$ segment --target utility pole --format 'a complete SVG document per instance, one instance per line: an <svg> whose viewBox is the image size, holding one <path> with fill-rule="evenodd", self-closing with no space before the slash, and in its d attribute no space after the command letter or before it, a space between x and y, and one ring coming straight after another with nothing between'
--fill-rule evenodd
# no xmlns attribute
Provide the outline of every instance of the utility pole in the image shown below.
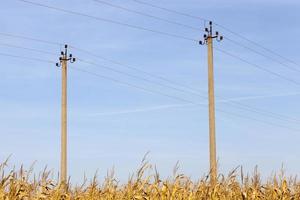
<svg viewBox="0 0 300 200"><path fill-rule="evenodd" d="M66 185L67 181L67 66L68 62L73 63L75 62L75 58L73 58L72 54L68 54L68 45L65 45L65 50L61 52L61 56L59 59L59 63L56 63L56 66L62 68L62 82L61 111L61 153L60 174L60 181L61 185Z"/></svg>
<svg viewBox="0 0 300 200"><path fill-rule="evenodd" d="M215 39L220 42L223 38L223 36L219 36L218 32L213 33L213 29L212 26L213 24L210 20L209 24L209 28L205 28L205 32L208 33L204 35L204 41L200 41L199 44L202 45L207 45L208 61L208 89L209 111L209 146L210 168L210 181L213 186L216 183L217 179L217 172L216 139L215 117L215 105L214 84L214 76L213 55L213 40Z"/></svg>

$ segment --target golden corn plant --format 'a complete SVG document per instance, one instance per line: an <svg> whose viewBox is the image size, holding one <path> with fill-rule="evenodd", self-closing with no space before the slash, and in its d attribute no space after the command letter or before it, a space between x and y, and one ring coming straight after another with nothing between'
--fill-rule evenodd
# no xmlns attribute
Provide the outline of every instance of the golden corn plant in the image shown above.
<svg viewBox="0 0 300 200"><path fill-rule="evenodd" d="M130 177L126 183L120 184L115 177L113 171L107 175L105 179L102 183L98 182L96 175L89 184L86 180L82 185L73 187L69 182L66 187L59 184L58 180L53 180L50 176L51 173L45 169L40 175L36 177L32 173L32 167L27 171L22 167L18 170L13 169L6 172L7 168L7 161L0 165L0 200L211 200L300 200L300 182L294 177L287 177L282 173L275 175L270 179L263 182L257 168L252 175L244 175L242 170L235 169L226 176L219 174L216 185L211 185L209 181L209 174L196 182L183 174L178 173L178 167L176 166L172 176L166 179L162 180L156 169L147 162L143 161L142 165L136 173ZM240 175L237 171L241 171Z"/></svg>

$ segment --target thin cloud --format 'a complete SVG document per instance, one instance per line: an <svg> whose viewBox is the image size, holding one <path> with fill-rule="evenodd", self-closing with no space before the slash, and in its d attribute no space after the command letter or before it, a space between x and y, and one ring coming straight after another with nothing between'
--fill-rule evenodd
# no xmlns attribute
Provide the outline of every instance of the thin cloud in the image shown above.
<svg viewBox="0 0 300 200"><path fill-rule="evenodd" d="M286 93L284 94L279 94L269 95L265 95L251 96L241 97L226 99L218 101L216 101L220 103L233 102L249 100L264 99L270 98L279 97L295 96L300 94L300 93Z"/></svg>
<svg viewBox="0 0 300 200"><path fill-rule="evenodd" d="M91 114L90 116L106 116L119 115L126 114L139 113L152 111L168 109L173 108L183 107L199 105L197 104L172 104L170 105L166 105L156 106L144 108L134 109L118 111L111 112L107 112ZM205 103L202 104L205 105Z"/></svg>
<svg viewBox="0 0 300 200"><path fill-rule="evenodd" d="M187 104L177 104L163 105L150 107L133 109L117 111L110 112L106 112L90 114L89 116L93 117L100 116L110 116L127 114L140 113L154 111L169 109L174 108L188 107L195 106L204 106L208 104L205 102L201 102L203 103L199 103L191 104L193 103ZM219 103L238 102L248 100L266 99L269 98L280 97L295 96L300 94L300 93L290 93L286 94L267 95L255 96L242 97L227 99L217 101L215 102Z"/></svg>

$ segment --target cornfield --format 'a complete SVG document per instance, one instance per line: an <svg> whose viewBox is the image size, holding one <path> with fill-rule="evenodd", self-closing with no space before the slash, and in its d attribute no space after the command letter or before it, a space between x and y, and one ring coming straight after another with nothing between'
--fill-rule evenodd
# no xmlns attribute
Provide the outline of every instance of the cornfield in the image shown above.
<svg viewBox="0 0 300 200"><path fill-rule="evenodd" d="M256 169L252 175L244 175L241 169L235 169L226 176L222 175L218 175L218 181L215 185L211 186L209 180L209 175L205 176L198 181L192 181L190 178L178 173L177 166L175 169L172 177L162 180L156 169L144 160L139 170L124 184L120 184L115 177L113 173L109 174L102 183L98 183L96 175L90 182L86 181L81 186L73 186L68 182L63 188L58 182L50 178L50 172L45 170L37 177L33 175L32 168L24 170L22 166L19 170L6 171L7 165L6 161L0 165L0 200L44 200L42 199L56 200L114 200L206 200L210 199L215 200L253 200L260 199L277 200L300 199L300 184L296 178L286 178L283 173L274 176L263 183Z"/></svg>

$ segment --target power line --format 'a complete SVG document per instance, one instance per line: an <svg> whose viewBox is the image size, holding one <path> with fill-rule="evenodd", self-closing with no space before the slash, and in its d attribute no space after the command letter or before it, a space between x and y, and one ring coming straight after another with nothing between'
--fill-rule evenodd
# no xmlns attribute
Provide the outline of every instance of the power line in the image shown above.
<svg viewBox="0 0 300 200"><path fill-rule="evenodd" d="M125 64L121 62L110 59L107 58L94 53L94 52L79 48L78 47L70 46L72 48L81 52L85 53L90 56L101 59L120 66L127 68L132 70L146 75L156 79L161 80L170 84L172 84L178 86L182 88L185 88L185 91L192 94L196 94L196 95L200 94L199 91L198 91L193 88L186 85L184 85L173 80L168 79L162 76L142 70L139 68L131 65Z"/></svg>
<svg viewBox="0 0 300 200"><path fill-rule="evenodd" d="M90 51L80 48L70 45L70 47L76 50L87 54L94 57L99 58L106 61L110 62L117 65L122 66L135 71L151 76L169 83L174 84L183 88L187 88L189 89L189 93L198 94L199 94L199 92L188 86L184 85L180 85L180 84L176 82L165 78L161 76L157 75L153 73L147 72L136 67L135 67L118 62L104 57L96 54ZM61 47L60 43L49 41L38 39L30 37L17 35L13 34L5 33L0 33L0 35L3 35L15 38L33 41L36 41L48 44L48 43L55 44L59 44ZM0 44L0 45L27 50L34 51L41 53L44 53L56 55L56 54L49 52L44 51L30 48L13 45L5 43Z"/></svg>
<svg viewBox="0 0 300 200"><path fill-rule="evenodd" d="M164 84L159 83L155 83L161 85L183 92L187 92L195 95L199 95L199 92L194 90L194 89L187 86L179 85L179 83L172 81L161 76L156 75L137 68L132 66L126 65L119 62L115 61L112 60L99 55L97 55L90 51L83 49L70 45L70 47L76 50L83 52L100 59L105 60L118 65L121 66L131 69L138 72L143 73L149 76L151 76L164 81L169 82L169 83L178 85L183 88L187 88L190 90L185 90L173 87L174 86L168 86ZM57 54L50 52L45 51L31 48L26 48L28 47L14 45L6 43L0 43L0 45L15 48L27 50L36 52L41 53L43 53L51 55L57 55ZM34 38L11 34L6 33L2 33L2 35L9 36L10 37L33 41L36 41L44 43L61 44L59 43L53 42ZM108 69L116 71L115 69L105 66L102 65L101 67L105 67ZM95 63L92 63L90 62L87 64L91 64L95 65L100 66ZM144 81L150 82L150 80L146 80ZM81 61L85 62L83 61L85 60L81 60ZM120 71L117 73L121 73ZM85 61L86 62L88 62L89 61Z"/></svg>
<svg viewBox="0 0 300 200"><path fill-rule="evenodd" d="M291 122L291 121L295 122L299 122L299 120L297 120L290 118L289 117L273 113L256 108L237 102L227 102L227 104L230 104L238 108L239 109L249 111L255 113L256 113L270 117L281 120ZM142 78L144 77L137 76L118 70L102 65L92 62L83 60L83 59L78 58L78 60L84 63L98 67L104 68L111 71L137 79L141 80L154 84L168 88L178 91L182 92L187 93L188 91L180 89L175 87L171 87L167 85L156 82L154 82L148 79ZM196 95L202 98L203 99L207 99L206 96L202 95L199 93L193 93ZM221 97L217 95L217 97Z"/></svg>
<svg viewBox="0 0 300 200"><path fill-rule="evenodd" d="M33 5L50 9L66 13L83 17L89 18L94 20L101 21L105 22L119 25L129 27L135 29L146 31L154 33L171 37L176 38L182 39L195 42L197 42L199 41L188 37L187 37L171 33L164 32L157 30L152 29L140 26L130 24L113 20L99 17L86 14L80 12L76 12L71 10L69 10L62 8L51 6L43 4L25 0L17 0L25 3Z"/></svg>
<svg viewBox="0 0 300 200"><path fill-rule="evenodd" d="M300 69L293 67L290 66L276 59L274 59L274 58L264 54L258 51L257 51L254 49L240 43L227 37L224 37L224 39L236 45L244 48L250 51L255 53L256 54L268 59L281 65L291 70L295 71L300 72Z"/></svg>
<svg viewBox="0 0 300 200"><path fill-rule="evenodd" d="M29 48L22 46L14 45L6 43L0 43L1 46L4 46L13 48L22 49L24 50L36 52L50 55L54 55L57 56L57 54L51 52L40 50Z"/></svg>
<svg viewBox="0 0 300 200"><path fill-rule="evenodd" d="M299 67L300 67L300 65L294 61L284 56L283 56L276 52L270 49L265 47L257 42L254 41L249 39L246 37L236 32L235 32L224 26L216 23L213 23L216 25L232 34L239 37L239 38L243 39L256 46L259 47L264 50L272 54L285 60L286 61L287 61Z"/></svg>
<svg viewBox="0 0 300 200"><path fill-rule="evenodd" d="M177 91L187 93L188 91L178 88L164 84L150 80L149 79L134 75L131 74L126 72L115 69L114 68L103 65L100 65L96 63L88 61L78 58L76 59L80 61L83 63L84 63L97 67L103 68L114 72L117 73L124 75L140 80L150 83L167 88ZM199 94L195 94L198 95L199 97ZM206 97L201 96L204 98ZM193 92L192 94L194 94Z"/></svg>
<svg viewBox="0 0 300 200"><path fill-rule="evenodd" d="M206 100L206 96L202 95L197 91L192 88L182 85L177 84L182 87L187 87L188 89L192 89L192 91L180 89L172 86L168 86L157 82L153 82L148 79L146 79L126 73L122 71L116 70L110 67L105 66L90 62L79 59L80 61L99 67L103 67L107 69L127 76L132 77L139 79L162 86L166 87L179 91L194 94ZM287 116L282 115L270 112L271 111L266 111L256 108L237 102L228 102L226 103L238 107L236 108L240 109L260 114L271 117L277 119L287 121L299 122L299 120L291 118ZM93 54L93 52L92 52L74 47L72 47L72 48L89 54L102 59L110 61L110 62L124 66L130 69L134 69L139 72L142 72L150 76L152 76L156 77L156 75L139 69L131 66L125 65L119 62L104 58L98 55ZM0 45L8 46L9 47L22 49L41 53L55 55L57 55L51 52L48 52L36 49L29 48L22 46L18 46L5 43L0 43ZM166 79L163 77L158 76L158 78L160 78L169 82L173 83L173 81ZM21 58L18 56L11 55L14 57ZM218 97L222 98L223 97L217 96Z"/></svg>
<svg viewBox="0 0 300 200"><path fill-rule="evenodd" d="M270 111L263 111L263 110L247 106L247 105L236 102L231 102L229 103L241 109L250 111L256 113L262 114L267 116L271 116L274 118L287 121L287 120L294 121L298 121L297 119L293 119L286 116L281 115L269 112ZM134 70L148 75L168 82L174 84L174 83L175 82L160 76L156 76L155 74L147 72L131 66L125 65L119 62L108 59L98 55L96 55L92 52L72 46L72 48L83 52L98 58L100 58L108 61ZM202 98L207 98L201 94L193 88L175 83L177 85L184 88L189 89L189 90L178 89L178 88L168 86L168 87L179 91L191 93L201 97ZM57 55L50 52L47 52L40 50L24 47L8 44L5 43L4 46L10 46L8 47L18 48L31 51L35 51L36 52ZM36 41L44 41L46 40L41 40L39 39L21 36L11 35L13 34L8 34L8 35L19 38ZM139 77L135 76L135 78L139 78L140 79ZM163 85L161 84L156 82L156 84L158 84ZM47 44L50 41L46 41ZM147 82L151 82L148 79ZM94 63L92 63L96 65L98 64ZM129 74L129 76L133 76L131 75ZM20 58L19 55L18 58ZM125 74L128 75L128 73ZM54 43L56 42L51 42ZM15 57L17 56L12 56Z"/></svg>
<svg viewBox="0 0 300 200"><path fill-rule="evenodd" d="M294 84L298 86L300 86L300 83L292 79L288 78L287 77L275 72L265 68L261 66L246 60L247 59L244 59L238 56L228 52L215 47L214 47L216 50L224 54L234 58L243 62L247 64L260 70L268 73L273 75L274 76L278 77L284 80Z"/></svg>
<svg viewBox="0 0 300 200"><path fill-rule="evenodd" d="M151 76L155 76L157 78L173 84L179 85L179 84L173 81L167 79L161 76L154 75L153 73L150 73L132 66L122 64L122 63L114 61L110 59L105 58L102 56L97 55L90 51L85 50L74 46L69 46L72 48L86 53L92 56L111 62L115 64L129 68ZM225 54L235 58L259 69L272 74L281 78L287 81L292 82L295 84L299 85L299 83L285 77L279 74L269 70L265 69L258 65L250 62L237 56L215 47L215 49ZM61 46L61 43L50 41L39 39L34 38L21 35L18 35L6 33L0 33L1 35L5 35L11 37L17 38L34 41L45 43L50 43L55 44ZM190 93L191 92L194 94L199 94L199 92L190 87L182 85L179 86L181 87L188 88ZM37 51L43 53L41 52L43 51L39 50Z"/></svg>
<svg viewBox="0 0 300 200"><path fill-rule="evenodd" d="M41 4L28 1L24 0L18 0L20 1L36 5L45 7L53 9L56 9L63 10L59 8L50 7L46 5ZM270 71L268 72L270 72L274 75L278 76L282 78L284 77L279 74L275 73L274 73ZM22 37L21 38L31 39L32 41L32 38ZM44 43L45 41L41 40L39 40L33 39L37 41L43 41ZM63 9L64 13L66 10ZM71 10L72 14L74 14L73 11L72 12ZM48 41L46 41L48 43L50 42ZM162 80L161 76L160 79ZM286 78L283 79L287 80ZM165 79L164 79L165 81L167 80ZM232 41L234 40L229 40ZM291 81L294 82L296 81ZM78 14L77 12L76 14ZM52 41L51 43L53 43ZM245 48L247 48L246 46ZM256 53L258 53L257 51ZM249 63L248 61L247 63ZM132 67L131 69L133 69ZM264 71L266 71L265 69ZM257 65L256 66L257 68Z"/></svg>
<svg viewBox="0 0 300 200"><path fill-rule="evenodd" d="M65 12L72 14L83 16L91 18L98 20L105 21L122 25L128 26L139 29L142 28L143 30L152 31L154 30L150 29L149 29L133 25L122 23L107 19L97 17L88 15L86 14L76 12L60 8L50 6L42 4L29 1L25 0L17 0L20 1L38 6L44 7L60 11ZM257 68L266 72L270 73L287 81L291 82L295 84L300 85L300 83L279 74L270 70L263 68L260 66L252 63L246 60L224 51L216 48L217 50L222 52L232 57L234 57ZM170 33L166 33L158 31L158 33L167 35ZM183 37L186 39L194 41L198 41L193 39ZM133 1L137 1L141 2L139 0L135 0ZM171 36L174 36L172 33ZM179 37L183 38L180 36L179 36ZM179 35L174 35L177 36Z"/></svg>
<svg viewBox="0 0 300 200"><path fill-rule="evenodd" d="M0 56L4 56L9 57L20 59L27 60L37 61L39 62L50 63L55 64L55 62L47 60L35 58L29 57L21 56L10 54L4 53L0 53Z"/></svg>
<svg viewBox="0 0 300 200"><path fill-rule="evenodd" d="M130 12L138 14L144 16L149 17L169 23L181 26L188 28L190 28L194 30L198 30L198 28L183 24L179 23L169 20L152 15L146 14L142 12L137 11L120 6L116 5L100 0L94 0L95 2L103 4L116 8L124 10ZM263 57L271 60L287 68L295 71L300 72L300 70L296 68L290 66L271 57L257 51L245 45L241 44L238 42L227 37L223 37L225 38L232 43L236 45L240 46L257 54ZM147 4L149 5L148 2Z"/></svg>
<svg viewBox="0 0 300 200"><path fill-rule="evenodd" d="M275 126L287 129L293 131L298 132L299 134L300 130L300 129L295 129L288 126L281 125L276 123L269 122L264 120L262 120L255 118L251 117L238 114L230 112L224 112L223 110L223 113L234 116L240 118L242 118L250 120L259 122L265 124L272 126ZM219 111L221 110L217 109L215 109Z"/></svg>
<svg viewBox="0 0 300 200"><path fill-rule="evenodd" d="M103 79L109 80L115 82L119 84L124 85L131 87L151 93L161 95L169 98L178 100L193 105L201 106L199 104L186 99L170 95L164 93L159 91L149 89L126 82L110 77L98 74L84 69L73 67L72 68L72 69L93 75ZM289 129L295 131L297 130L292 128L268 122L245 116L240 115L226 111L219 109L217 109L219 112L235 116L241 118L248 119L271 125ZM40 59L15 55L12 54L0 53L0 56L12 57L13 58L29 60L47 63L55 64L55 62L47 60ZM248 107L252 110L253 108Z"/></svg>
<svg viewBox="0 0 300 200"><path fill-rule="evenodd" d="M18 0L21 1L25 2L27 1L22 0ZM40 61L42 60L39 59L34 59ZM22 57L20 58L24 58L26 57ZM55 63L53 62L49 61L52 63ZM12 57L17 57L15 56L14 56ZM19 56L18 56L19 58L21 57ZM168 95L169 97L171 96L169 95ZM45 61L44 59L43 61ZM27 3L28 3L29 2L27 2ZM73 12L73 14L74 14L74 13ZM192 38L192 40L193 40L193 39ZM7 56L7 55L6 54L6 56ZM177 97L177 99L178 99L178 98ZM180 99L181 99L181 98L180 97Z"/></svg>
<svg viewBox="0 0 300 200"><path fill-rule="evenodd" d="M286 121L291 122L299 122L299 120L291 118L287 116L280 115L280 114L273 113L249 106L248 105L237 102L227 102L227 104L230 104L237 107L239 109L240 109L256 113L271 117L277 119ZM141 78L137 76L133 76L134 78L141 79L145 81L163 86L169 88L182 92L189 93L189 91L180 89L175 87L170 87L166 85L148 80L148 79ZM81 60L83 59L78 59L78 60L88 64L100 67L108 68L106 66L100 65L92 62ZM194 94L204 99L207 99L206 96L202 95L198 92L192 92L192 94ZM117 73L119 73L132 77L132 75L127 73L123 73L122 71L117 71ZM116 71L116 70L109 67L108 69L111 70ZM217 94L216 96L221 98L223 98L219 96Z"/></svg>
<svg viewBox="0 0 300 200"><path fill-rule="evenodd" d="M15 35L13 34L0 32L0 35L7 36L5 37L10 37L22 39L29 40L42 43L53 45L57 45L59 46L63 45L63 44L51 41L38 39L30 37L28 37L21 35L23 36L19 35ZM18 0L20 1L22 0Z"/></svg>
<svg viewBox="0 0 300 200"><path fill-rule="evenodd" d="M199 31L199 28L197 27L192 26L176 22L177 21L174 21L163 18L148 14L142 12L127 8L117 5L105 1L99 0L92 0L100 4L104 4L105 5L123 10L129 12L137 14L143 16L148 17L165 22L176 25L194 30ZM300 70L296 68L289 66L282 62L275 59L260 52L247 46L240 43L226 36L226 37L223 38L225 39L232 43L236 45L244 48L256 54L268 59L281 65L291 70L295 71L300 72Z"/></svg>
<svg viewBox="0 0 300 200"><path fill-rule="evenodd" d="M134 84L129 83L124 81L121 81L115 78L98 74L87 70L75 67L73 67L71 68L94 76L95 76L99 77L103 79L109 80L117 83L120 84L135 88L141 90L145 91L149 93L158 94L169 98L174 99L187 103L192 103L194 102L178 97L177 97L170 95L164 93L159 91L148 89L144 87L138 86Z"/></svg>
<svg viewBox="0 0 300 200"><path fill-rule="evenodd" d="M296 123L294 122L299 123L300 121L299 119L292 118L288 116L272 112L261 109L256 108L239 102L227 102L225 103L231 104L235 106L239 109L245 110L248 111L262 115L270 117L275 119L282 120L287 122Z"/></svg>
<svg viewBox="0 0 300 200"><path fill-rule="evenodd" d="M135 85L127 82L121 81L117 79L110 77L98 74L98 73L93 72L83 69L71 66L73 67L70 68L84 73L86 73L95 76L99 78L109 80L115 82L119 84L124 85L131 87L148 92L149 93L158 94L164 96L191 104L191 105L200 106L205 106L198 103L192 102L192 101L181 98L176 97L169 95L167 95L164 93L159 92L154 90L150 90L146 88L138 86ZM273 126L275 126L299 132L300 130L288 127L288 126L281 125L258 119L237 114L220 109L217 108L216 110L220 112L225 114L234 116L240 118L242 118L255 121Z"/></svg>
<svg viewBox="0 0 300 200"><path fill-rule="evenodd" d="M148 14L142 12L127 8L117 5L104 1L100 0L92 0L100 4L103 4L112 7L116 8L129 12L137 14L143 16L155 19L161 21L171 24L179 26L190 29L194 30L199 31L199 28L174 21L163 18L156 16Z"/></svg>
<svg viewBox="0 0 300 200"><path fill-rule="evenodd" d="M300 65L294 61L281 55L278 53L260 44L259 43L249 39L246 37L228 28L227 27L217 23L212 23L219 27L228 32L250 43L268 52L289 62L295 65L300 67ZM140 0L131 0L137 3L141 4L158 9L179 15L195 19L204 21L205 23L212 20L207 19L197 16L182 12L172 9L160 6L147 2Z"/></svg>
<svg viewBox="0 0 300 200"><path fill-rule="evenodd" d="M299 120L290 118L289 117L270 112L255 108L252 107L238 102L228 102L228 104L230 104L238 108L239 109L249 111L255 113L256 113L270 117L281 120L289 122L299 122ZM136 78L141 79L148 82L153 83L153 82L143 78L141 78L137 76L132 76L131 74L125 73L121 71L117 71L117 72L127 76ZM107 67L91 62L85 61L81 59L78 59L82 62L92 65L100 67L104 67L107 68ZM194 93L198 96L204 99L206 99L206 97L202 95L199 94L201 93ZM171 89L178 90L177 88L171 87ZM113 68L108 68L110 70L115 71L117 70L111 69ZM180 90L178 91L186 92L188 92L184 90ZM157 83L155 84L159 84L161 83ZM167 86L163 85L161 86L165 86L165 87Z"/></svg>
<svg viewBox="0 0 300 200"><path fill-rule="evenodd" d="M29 1L25 0L17 0L20 1L38 6L44 7L60 11L68 13L82 16L92 18L98 20L105 21L118 24L127 26L128 24L123 23L114 21L112 20L92 16L85 14L59 8L46 5ZM261 69L261 70L266 71L273 74L274 75L282 78L290 82L297 83L295 84L299 85L299 83L293 80L287 78L279 74L266 69L264 69L255 64L251 64L251 65ZM133 25L129 25L130 27L139 29L141 28L148 31L152 31L153 33L153 30ZM172 36L174 36L173 34L169 35L169 33L162 32L158 31L158 33L167 35ZM198 41L193 39L184 37L186 39L194 41ZM249 62L243 59L239 58L241 60L249 64ZM175 35L176 38L179 35ZM182 35L178 37L181 37L182 39ZM229 55L231 54L226 53ZM154 32L156 32L155 29ZM236 55L235 57L237 58ZM232 57L232 54L231 55Z"/></svg>
<svg viewBox="0 0 300 200"><path fill-rule="evenodd" d="M200 20L199 19L205 22L211 21L210 20L197 16L192 15L187 13L181 12L171 9L159 6L146 2L138 0L131 0L137 3L149 6L155 8L166 11L172 13L178 14L184 16L196 19Z"/></svg>
<svg viewBox="0 0 300 200"><path fill-rule="evenodd" d="M299 122L299 120L291 118L287 116L282 115L259 109L237 102L228 102L226 103L238 107L236 108L240 109L260 114L271 117L277 119L287 121ZM187 93L188 91L173 87L163 84L156 82L154 82L148 79L130 74L122 71L118 70L92 62L83 60L84 59L77 59L80 61L84 63L92 65L97 67L101 67L111 71L125 75L131 77L142 80L147 82L152 83L169 88L173 89L178 91ZM21 46L11 45L12 44L1 43L5 46L27 50L46 54L57 55L50 52L48 52L36 49L29 48ZM206 96L202 95L198 92L190 92L204 99L206 99ZM13 55L9 55L11 56L19 58L25 58L23 57ZM220 98L222 97L218 96L216 96Z"/></svg>

